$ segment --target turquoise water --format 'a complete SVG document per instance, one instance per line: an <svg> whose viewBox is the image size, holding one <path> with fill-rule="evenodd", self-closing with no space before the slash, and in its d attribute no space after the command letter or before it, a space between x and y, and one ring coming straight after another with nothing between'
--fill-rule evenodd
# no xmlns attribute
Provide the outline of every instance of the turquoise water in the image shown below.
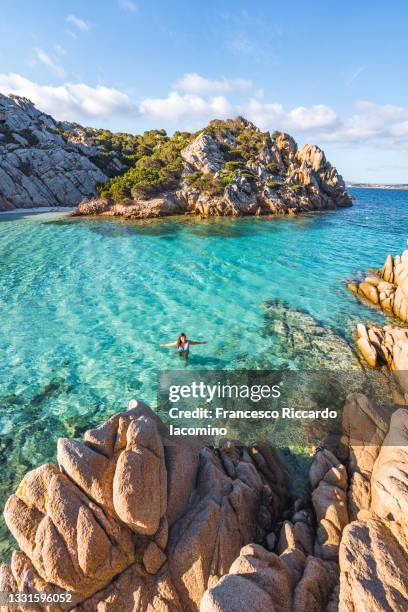
<svg viewBox="0 0 408 612"><path fill-rule="evenodd" d="M126 406L131 397L143 398L154 406L157 370L179 368L180 362L172 349L159 348L159 343L173 340L183 330L194 340L207 340L209 345L194 347L187 367L203 369L297 366L296 359L286 360L276 353L273 336L265 332L264 302L277 298L296 308L300 308L350 341L355 322L366 318L383 320L382 315L361 305L345 288L344 280L356 271L382 264L388 252L399 253L406 245L408 222L408 193L403 191L353 190L357 199L353 208L292 218L261 218L200 220L179 219L132 223L108 219L68 219L59 214L0 215L0 402L1 504L27 470L54 457L56 437L76 435Z"/></svg>

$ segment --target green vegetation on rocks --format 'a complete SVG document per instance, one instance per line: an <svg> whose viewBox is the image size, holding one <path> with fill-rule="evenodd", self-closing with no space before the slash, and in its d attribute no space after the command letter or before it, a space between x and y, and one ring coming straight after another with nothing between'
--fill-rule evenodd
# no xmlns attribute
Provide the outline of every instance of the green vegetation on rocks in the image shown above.
<svg viewBox="0 0 408 612"><path fill-rule="evenodd" d="M183 166L182 159L180 152L188 144L192 137L188 132L177 132L170 138L164 130L151 130L137 137L138 141L133 150L131 157L132 166L123 174L112 178L105 184L98 188L100 197L110 197L116 201L127 198L140 196L145 197L160 191L174 188L180 179Z"/></svg>
<svg viewBox="0 0 408 612"><path fill-rule="evenodd" d="M211 195L221 195L223 192L225 186L221 178L216 177L211 173L193 172L185 177L186 183L196 190L200 192L205 192ZM228 181L230 177L228 175L227 179Z"/></svg>

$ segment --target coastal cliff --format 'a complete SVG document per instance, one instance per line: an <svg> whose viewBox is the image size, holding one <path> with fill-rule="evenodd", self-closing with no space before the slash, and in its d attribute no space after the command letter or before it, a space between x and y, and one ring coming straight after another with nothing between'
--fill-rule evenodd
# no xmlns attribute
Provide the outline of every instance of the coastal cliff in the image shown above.
<svg viewBox="0 0 408 612"><path fill-rule="evenodd" d="M77 207L76 215L100 214L133 218L144 218L183 214L196 214L201 216L226 215L296 214L303 211L328 209L352 204L343 179L326 159L322 150L314 145L304 145L299 148L292 137L282 132L263 132L242 117L232 120L214 120L205 128L195 133L178 132L169 137L164 130L150 130L141 135L114 133L102 129L86 128L75 123L59 122L39 110L26 98L0 95L0 210L41 207Z"/></svg>
<svg viewBox="0 0 408 612"><path fill-rule="evenodd" d="M86 432L83 442L60 438L58 445L59 468L46 464L28 473L5 505L5 519L20 548L0 570L0 591L75 593L75 610L138 612L229 612L246 608L268 612L279 609L298 612L367 609L375 611L407 609L408 601L408 543L407 538L408 466L408 410L377 406L360 393L348 396L343 413L343 446L341 451L325 448L317 449L309 471L310 495L293 499L287 475L273 449L266 445L246 447L238 442L222 441L217 449L200 442L172 444L160 419L143 403L131 401L128 411L115 415L98 428Z"/></svg>
<svg viewBox="0 0 408 612"><path fill-rule="evenodd" d="M10 210L18 208L48 207L55 206L73 207L85 198L92 197L96 192L96 185L107 180L107 175L89 159L95 152L90 148L77 142L64 139L60 125L50 116L39 111L28 99L15 96L8 97L0 94L0 210ZM73 124L70 129L73 136L77 131Z"/></svg>

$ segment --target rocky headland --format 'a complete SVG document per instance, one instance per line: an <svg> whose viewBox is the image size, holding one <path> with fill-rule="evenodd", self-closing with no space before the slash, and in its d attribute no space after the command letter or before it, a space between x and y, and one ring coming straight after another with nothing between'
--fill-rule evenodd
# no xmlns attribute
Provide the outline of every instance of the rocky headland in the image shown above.
<svg viewBox="0 0 408 612"><path fill-rule="evenodd" d="M287 134L279 132L262 132L250 122L242 118L222 121L215 120L197 134L189 135L176 135L169 140L178 150L171 161L173 169L169 174L165 167L169 165L166 159L158 161L155 157L160 156L160 148L145 159L140 159L125 175L113 179L101 190L99 199L81 203L75 214L80 215L91 215L98 214L136 219L179 214L191 214L203 217L220 216L295 214L300 212L330 209L351 204L351 199L347 193L343 179L326 159L322 150L314 145L305 145L299 148L293 138Z"/></svg>
<svg viewBox="0 0 408 612"><path fill-rule="evenodd" d="M263 132L250 122L240 117L234 120L214 120L198 133L177 132L171 137L163 130L150 130L140 136L82 127L78 124L58 121L38 110L27 98L0 95L0 210L43 207L78 207L74 214L120 216L137 219L183 214L240 216L245 215L294 214L298 212L331 209L352 204L343 179L326 159L323 151L315 145L304 145L299 148L292 137L282 132Z"/></svg>
<svg viewBox="0 0 408 612"><path fill-rule="evenodd" d="M348 610L402 610L408 607L408 541L406 536L408 493L408 410L375 405L362 394L348 396L343 414L343 437L341 447L317 449L309 470L310 491L302 498L294 498L286 472L276 452L269 446L249 446L224 439L216 449L199 441L174 444L168 437L166 427L146 405L133 401L126 412L117 414L99 427L85 433L84 440L60 439L58 443L58 468L48 463L28 473L5 505L5 519L20 548L12 554L11 563L0 566L0 591L61 593L69 590L75 594L74 610L102 611L233 612L247 608L256 611L292 610L298 612ZM48 609L46 605L20 609Z"/></svg>

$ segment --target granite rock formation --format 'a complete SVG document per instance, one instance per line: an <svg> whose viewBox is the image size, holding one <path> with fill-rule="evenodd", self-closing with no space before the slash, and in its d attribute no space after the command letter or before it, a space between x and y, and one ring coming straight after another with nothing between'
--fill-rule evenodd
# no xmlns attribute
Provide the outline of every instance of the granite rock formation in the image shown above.
<svg viewBox="0 0 408 612"><path fill-rule="evenodd" d="M348 288L360 298L380 308L387 314L395 317L399 319L403 322L408 323L408 250L395 257L388 255L382 268L378 271L374 270L371 274L365 277L363 281L352 281L348 284Z"/></svg>
<svg viewBox="0 0 408 612"><path fill-rule="evenodd" d="M20 547L0 569L0 591L63 593L74 591L76 611L167 612L237 612L245 608L267 612L279 610L310 611L402 610L408 607L408 541L406 536L408 495L408 409L377 406L362 394L349 395L343 413L343 438L339 447L317 449L310 467L310 496L292 499L288 479L273 449L267 446L244 446L238 442L221 441L217 449L198 441L174 444L162 423L146 405L133 401L126 412L117 414L98 428L85 433L84 441L60 440L58 450L59 469L47 464L27 474L5 508L5 518Z"/></svg>
<svg viewBox="0 0 408 612"><path fill-rule="evenodd" d="M356 331L356 338L357 346L367 363L372 367L385 366L392 370L401 372L400 377L404 371L408 372L408 328L398 327L390 325L380 326L372 324L358 324Z"/></svg>
<svg viewBox="0 0 408 612"><path fill-rule="evenodd" d="M389 317L398 319L404 324L408 323L408 251L404 251L402 255L394 258L389 254L383 266L379 271L375 270L361 282L353 281L348 284L349 289L364 301L382 309ZM404 393L408 393L408 328L401 325L389 324L382 326L370 323L366 324L361 323L357 326L355 335L357 348L370 367L384 367L393 371Z"/></svg>
<svg viewBox="0 0 408 612"><path fill-rule="evenodd" d="M268 132L263 133L252 123L242 118L233 120L215 121L191 138L189 144L180 152L182 168L179 178L171 189L162 189L144 197L139 194L119 202L109 197L81 203L75 214L79 215L102 214L106 216L123 216L129 218L142 218L180 214L194 214L202 217L285 214L295 214L299 212L330 209L351 204L351 199L347 193L343 179L326 159L322 150L314 145L305 145L299 148L291 136L277 131L272 135Z"/></svg>
<svg viewBox="0 0 408 612"><path fill-rule="evenodd" d="M168 181L156 182L144 194L131 188L126 198L95 198L98 186L106 183L109 177L120 176L140 163L142 168L155 171L166 159L166 154L159 159L149 158L156 146L169 146L169 139L163 130L150 131L139 137L128 134L114 134L108 131L86 128L74 123L56 121L50 116L40 111L26 98L0 95L0 211L21 208L64 206L71 207L79 205L77 215L100 214L133 218L143 218L181 214L215 215L294 214L301 211L328 209L351 204L343 179L326 159L322 150L314 145L297 146L292 137L283 133L265 134L244 118L225 121L215 121L196 134L180 133L188 144L182 149L168 150L172 161L166 169Z"/></svg>
<svg viewBox="0 0 408 612"><path fill-rule="evenodd" d="M57 456L59 467L44 465L28 473L14 494L7 501L4 512L6 522L21 549L13 553L10 566L2 565L0 583L4 589L37 590L51 592L74 591L78 610L112 609L119 610L197 610L206 588L225 574L243 546L251 542L262 542L289 501L287 477L271 447L245 447L241 443L223 441L217 450L198 442L184 444L166 440L167 430L151 410L141 402L132 402L128 411L114 416L97 429L86 432L83 442L66 439L59 439Z"/></svg>
<svg viewBox="0 0 408 612"><path fill-rule="evenodd" d="M107 176L91 161L91 157L96 153L95 149L73 140L68 142L62 137L59 124L50 116L39 111L28 99L15 96L8 97L0 94L0 211L18 208L51 207L57 206L74 207L84 199L92 197L96 194L96 185L107 180ZM76 130L71 127L73 135Z"/></svg>

